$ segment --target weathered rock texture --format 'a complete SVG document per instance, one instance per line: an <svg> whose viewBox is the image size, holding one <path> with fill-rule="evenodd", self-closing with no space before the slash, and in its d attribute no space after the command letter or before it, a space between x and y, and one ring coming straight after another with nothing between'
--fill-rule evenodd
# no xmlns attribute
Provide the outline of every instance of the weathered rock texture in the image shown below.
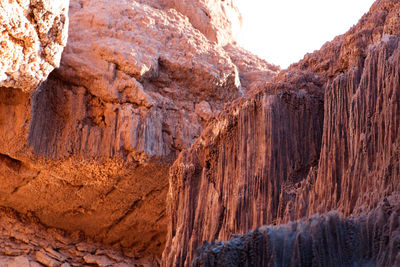
<svg viewBox="0 0 400 267"><path fill-rule="evenodd" d="M46 227L40 224L36 218L30 214L24 215L18 214L11 210L2 208L0 212L0 267L22 267L59 266L63 267L74 266L113 266L117 267L136 266L142 266L140 261L134 259L120 251L110 248L100 248L105 246L92 242L87 242L83 237L82 232L75 232L69 235L59 229Z"/></svg>
<svg viewBox="0 0 400 267"><path fill-rule="evenodd" d="M156 263L164 248L167 227L166 206L165 200L168 187L168 169L180 151L190 146L201 133L205 123L222 109L225 103L232 101L251 89L246 83L242 87L238 68L223 47L233 40L233 22L240 19L231 1L112 1L108 0L94 1L72 0L69 9L70 26L68 43L64 51L59 70L55 70L33 95L23 86L24 76L18 76L17 90L10 88L0 89L0 206L9 207L23 214L30 212L44 225L70 231L80 231L97 242L114 247L137 257L146 257ZM268 79L277 74L278 68L259 60L250 70L261 72ZM232 44L236 56L244 52Z"/></svg>
<svg viewBox="0 0 400 267"><path fill-rule="evenodd" d="M241 16L238 10L235 6L233 0L201 0L193 1L171 0L140 0L137 2L145 3L155 8L164 10L167 9L174 9L188 18L193 27L200 31L202 33L211 41L219 44L224 45L234 42L235 37L240 29L242 21L241 20Z"/></svg>
<svg viewBox="0 0 400 267"><path fill-rule="evenodd" d="M279 68L259 59L234 44L235 27L240 23L240 16L231 1L134 0L72 0L69 9L69 40L58 68L42 83L52 69L59 65L61 48L65 45L68 7L61 1L1 1L0 6L1 33L0 80L0 206L7 207L0 211L0 263L7 266L67 266L96 265L101 266L158 265L165 243L169 218L167 244L163 256L165 266L201 265L260 266L268 264L328 265L366 264L388 266L399 265L400 117L400 0L379 0L355 27L277 75ZM244 233L266 224L286 223L303 217L311 218L283 226L264 227L248 234ZM207 244L195 254L204 241L229 240L233 234L245 234L225 243ZM333 213L310 217L313 213L340 210L343 214ZM170 175L167 217L165 201L168 189L168 171ZM180 152L178 160L169 168Z"/></svg>
<svg viewBox="0 0 400 267"><path fill-rule="evenodd" d="M0 87L16 88L28 92L36 89L39 84L44 81L52 70L60 65L61 54L66 43L68 31L68 7L69 1L65 0L60 1L54 0L11 0L9 1L1 1L0 6Z"/></svg>
<svg viewBox="0 0 400 267"><path fill-rule="evenodd" d="M282 201L281 190L286 187L290 188L307 177L309 169L317 164L321 143L323 116L323 95L321 80L314 74L293 71L282 74L280 82L268 84L265 90L239 100L221 114L208 126L203 134L189 150L182 152L170 171L170 189L168 197L169 213L171 217L167 246L163 257L167 266L175 266L190 265L197 247L205 240L228 240L233 233L245 233L250 229L272 222L281 214L280 205Z"/></svg>
<svg viewBox="0 0 400 267"><path fill-rule="evenodd" d="M396 30L400 20L398 16L400 7L400 1L377 1L368 13L347 33L326 44L321 50L309 55L264 86L259 93L236 102L207 127L203 134L190 149L181 154L170 171L170 188L168 196L168 210L171 220L169 224L167 246L163 255L165 265L190 266L198 248L204 241L227 240L234 234L240 234L265 224L283 223L321 212L339 210L346 216L355 215L364 216L373 209L386 197L393 197L392 206L398 207L400 187L400 84L399 75L400 59L399 34ZM398 253L398 213L394 213L389 236L383 240L370 240L369 234L380 232L362 231L366 226L360 216L349 219L318 219L325 224L336 220L338 224L357 222L356 228L361 231L356 241L363 242L368 239L368 245L389 252L378 255L373 254L356 258L361 263L365 260L380 266L393 266ZM206 264L201 259L209 260L213 266L213 247L202 249L199 264ZM272 256L266 251L255 256L259 260L280 264L278 259L266 260ZM243 258L233 266L251 266L246 260L246 250L244 246L234 251L243 250ZM375 212L368 217L378 219L379 229L389 228ZM236 263L229 258L230 252L225 256L216 256L217 262ZM313 239L320 240L319 232L306 233ZM277 234L287 235L283 227ZM334 257L336 249L332 248L330 258ZM249 243L258 241L243 237ZM278 253L287 253L283 249L277 248ZM295 230L291 230L293 238L297 235ZM325 99L319 96L324 89ZM328 266L335 266L334 262L328 262ZM279 241L271 247L280 246ZM265 266L260 262L255 266ZM290 259L291 255L281 256ZM220 244L214 248L219 251Z"/></svg>
<svg viewBox="0 0 400 267"><path fill-rule="evenodd" d="M192 266L333 266L400 266L400 250L398 246L400 239L400 203L385 199L384 203L366 215L349 218L332 211L324 215L314 215L307 219L278 226L264 226L226 242L207 243L198 250L198 254Z"/></svg>
<svg viewBox="0 0 400 267"><path fill-rule="evenodd" d="M344 74L340 75L327 85L325 93L325 112L324 131L319 164L315 179L312 177L296 190L294 195L286 210L286 220L310 215L316 212L326 212L332 209L337 209L346 215L368 211L375 207L378 202L394 192L400 192L400 75L400 37L387 35L377 44L370 46L363 68L354 68Z"/></svg>

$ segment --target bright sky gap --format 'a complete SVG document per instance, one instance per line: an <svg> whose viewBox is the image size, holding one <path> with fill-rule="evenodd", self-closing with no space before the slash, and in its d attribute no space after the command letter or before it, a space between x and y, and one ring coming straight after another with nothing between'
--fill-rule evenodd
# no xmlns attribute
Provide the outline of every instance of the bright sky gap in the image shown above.
<svg viewBox="0 0 400 267"><path fill-rule="evenodd" d="M242 14L243 22L242 30L237 39L239 44L248 50L271 63L278 65L283 69L303 58L306 53L319 49L326 42L331 40L336 36L344 33L359 21L362 15L368 11L374 0L301 0L236 0L235 2Z"/></svg>

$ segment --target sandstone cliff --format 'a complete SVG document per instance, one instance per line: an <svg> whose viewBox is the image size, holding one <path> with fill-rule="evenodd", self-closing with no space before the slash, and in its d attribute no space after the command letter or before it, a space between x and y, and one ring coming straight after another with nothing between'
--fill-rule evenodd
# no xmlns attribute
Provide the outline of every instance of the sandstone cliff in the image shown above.
<svg viewBox="0 0 400 267"><path fill-rule="evenodd" d="M132 1L90 1L72 0L69 9L69 38L60 63L60 56L66 37L68 1L11 1L1 4L3 36L13 47L3 47L6 52L1 59L7 79L1 84L0 97L0 205L21 214L30 213L42 225L72 232L78 231L102 246L125 252L126 257L147 258L149 263L158 263L164 247L167 228L166 204L165 200L168 187L168 170L180 151L190 146L201 133L206 122L221 110L226 102L233 101L251 88L242 77L251 72L258 72L268 79L277 74L278 68L253 57L254 64L245 68L240 54L245 52L231 44L229 51L222 47L232 42L236 26L240 21L240 16L231 1ZM60 64L59 68L43 83L49 72Z"/></svg>
<svg viewBox="0 0 400 267"><path fill-rule="evenodd" d="M400 266L399 232L400 176L400 0L378 0L353 28L284 71L235 45L234 36L241 19L232 1L202 0L191 1L175 0L73 0L69 1L12 0L0 2L0 234L0 266L196 266L257 266L280 265L319 266L361 265Z"/></svg>
<svg viewBox="0 0 400 267"><path fill-rule="evenodd" d="M400 37L386 35L376 44L369 47L363 68L354 68L336 78L327 84L325 94L325 113L324 130L318 170L316 170L315 179L311 178L299 187L295 192L295 196L287 206L285 220L307 216L317 212L326 212L333 209L339 210L346 215L368 211L375 207L383 198L400 191L400 93L399 89L400 53Z"/></svg>
<svg viewBox="0 0 400 267"><path fill-rule="evenodd" d="M170 219L167 244L163 257L166 265L189 266L196 255L196 250L204 241L227 240L234 234L241 234L266 224L277 224L310 216L316 212L341 211L346 216L365 216L386 198L391 197L388 205L397 209L399 204L400 178L400 100L399 63L400 55L398 25L399 1L377 1L368 13L347 33L324 45L321 50L306 56L263 87L259 93L235 103L208 126L203 134L191 148L181 154L171 169L168 202ZM247 246L237 239L202 248L195 264L215 266L224 262L231 266L252 266L251 259L259 261L255 266L266 266L270 264L299 264L306 267L310 264L296 262L290 251L300 245L288 237L277 241L265 230L259 237L272 239L267 241L252 240L249 234L242 237ZM377 219L376 230L363 231L367 226L361 221L363 217L353 217L349 219L331 220L321 216L319 224L341 224L340 220L359 224L354 228L360 232L354 243L368 241L368 248L374 247L374 252L366 255L355 255L355 260L361 264L365 261L378 266L394 266L400 252L397 243L399 228L398 213L394 213L390 226L373 212L367 217ZM329 266L346 265L346 261L331 261L343 248L336 249L325 246L329 254L321 255L315 252L312 256L322 260L315 266ZM275 229L276 235L302 235L301 231L292 229L293 225ZM326 242L312 228L306 235L320 242ZM370 234L377 235L385 233L384 241L368 239ZM263 251L265 241L278 248ZM274 258L274 250L282 256L286 263ZM287 252L285 246L280 247L279 242L290 242ZM334 230L326 229L328 234L338 236ZM353 248L361 252L365 248L361 246ZM379 249L390 252L380 254ZM350 253L346 247L343 255ZM225 254L224 247L230 252ZM307 228L308 223L301 223Z"/></svg>

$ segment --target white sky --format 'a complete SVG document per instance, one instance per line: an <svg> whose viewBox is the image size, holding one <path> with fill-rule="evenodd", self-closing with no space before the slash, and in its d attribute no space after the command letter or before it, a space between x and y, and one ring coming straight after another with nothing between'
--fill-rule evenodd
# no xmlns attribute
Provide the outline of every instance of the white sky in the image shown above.
<svg viewBox="0 0 400 267"><path fill-rule="evenodd" d="M242 15L243 21L243 26L240 34L238 37L238 43L243 47L271 63L278 65L283 69L303 58L306 53L319 49L324 43L331 40L336 36L344 33L352 26L357 23L364 13L368 11L374 0L234 0Z"/></svg>

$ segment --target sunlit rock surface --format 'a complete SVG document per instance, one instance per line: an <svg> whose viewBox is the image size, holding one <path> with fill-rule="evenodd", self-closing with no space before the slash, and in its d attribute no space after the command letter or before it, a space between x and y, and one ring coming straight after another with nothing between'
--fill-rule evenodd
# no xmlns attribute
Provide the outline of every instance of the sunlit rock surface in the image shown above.
<svg viewBox="0 0 400 267"><path fill-rule="evenodd" d="M63 0L59 1L53 0L9 0L1 2L0 7L0 88L4 87L17 89L27 92L31 92L35 90L40 83L44 81L52 70L59 66L62 52L67 41L68 29L68 8L69 0Z"/></svg>
<svg viewBox="0 0 400 267"><path fill-rule="evenodd" d="M139 0L138 2L147 4L155 8L164 10L173 9L186 16L189 20L193 27L200 31L207 38L212 42L224 45L234 42L235 38L239 31L242 23L241 15L233 0L198 0L194 1L172 0Z"/></svg>

